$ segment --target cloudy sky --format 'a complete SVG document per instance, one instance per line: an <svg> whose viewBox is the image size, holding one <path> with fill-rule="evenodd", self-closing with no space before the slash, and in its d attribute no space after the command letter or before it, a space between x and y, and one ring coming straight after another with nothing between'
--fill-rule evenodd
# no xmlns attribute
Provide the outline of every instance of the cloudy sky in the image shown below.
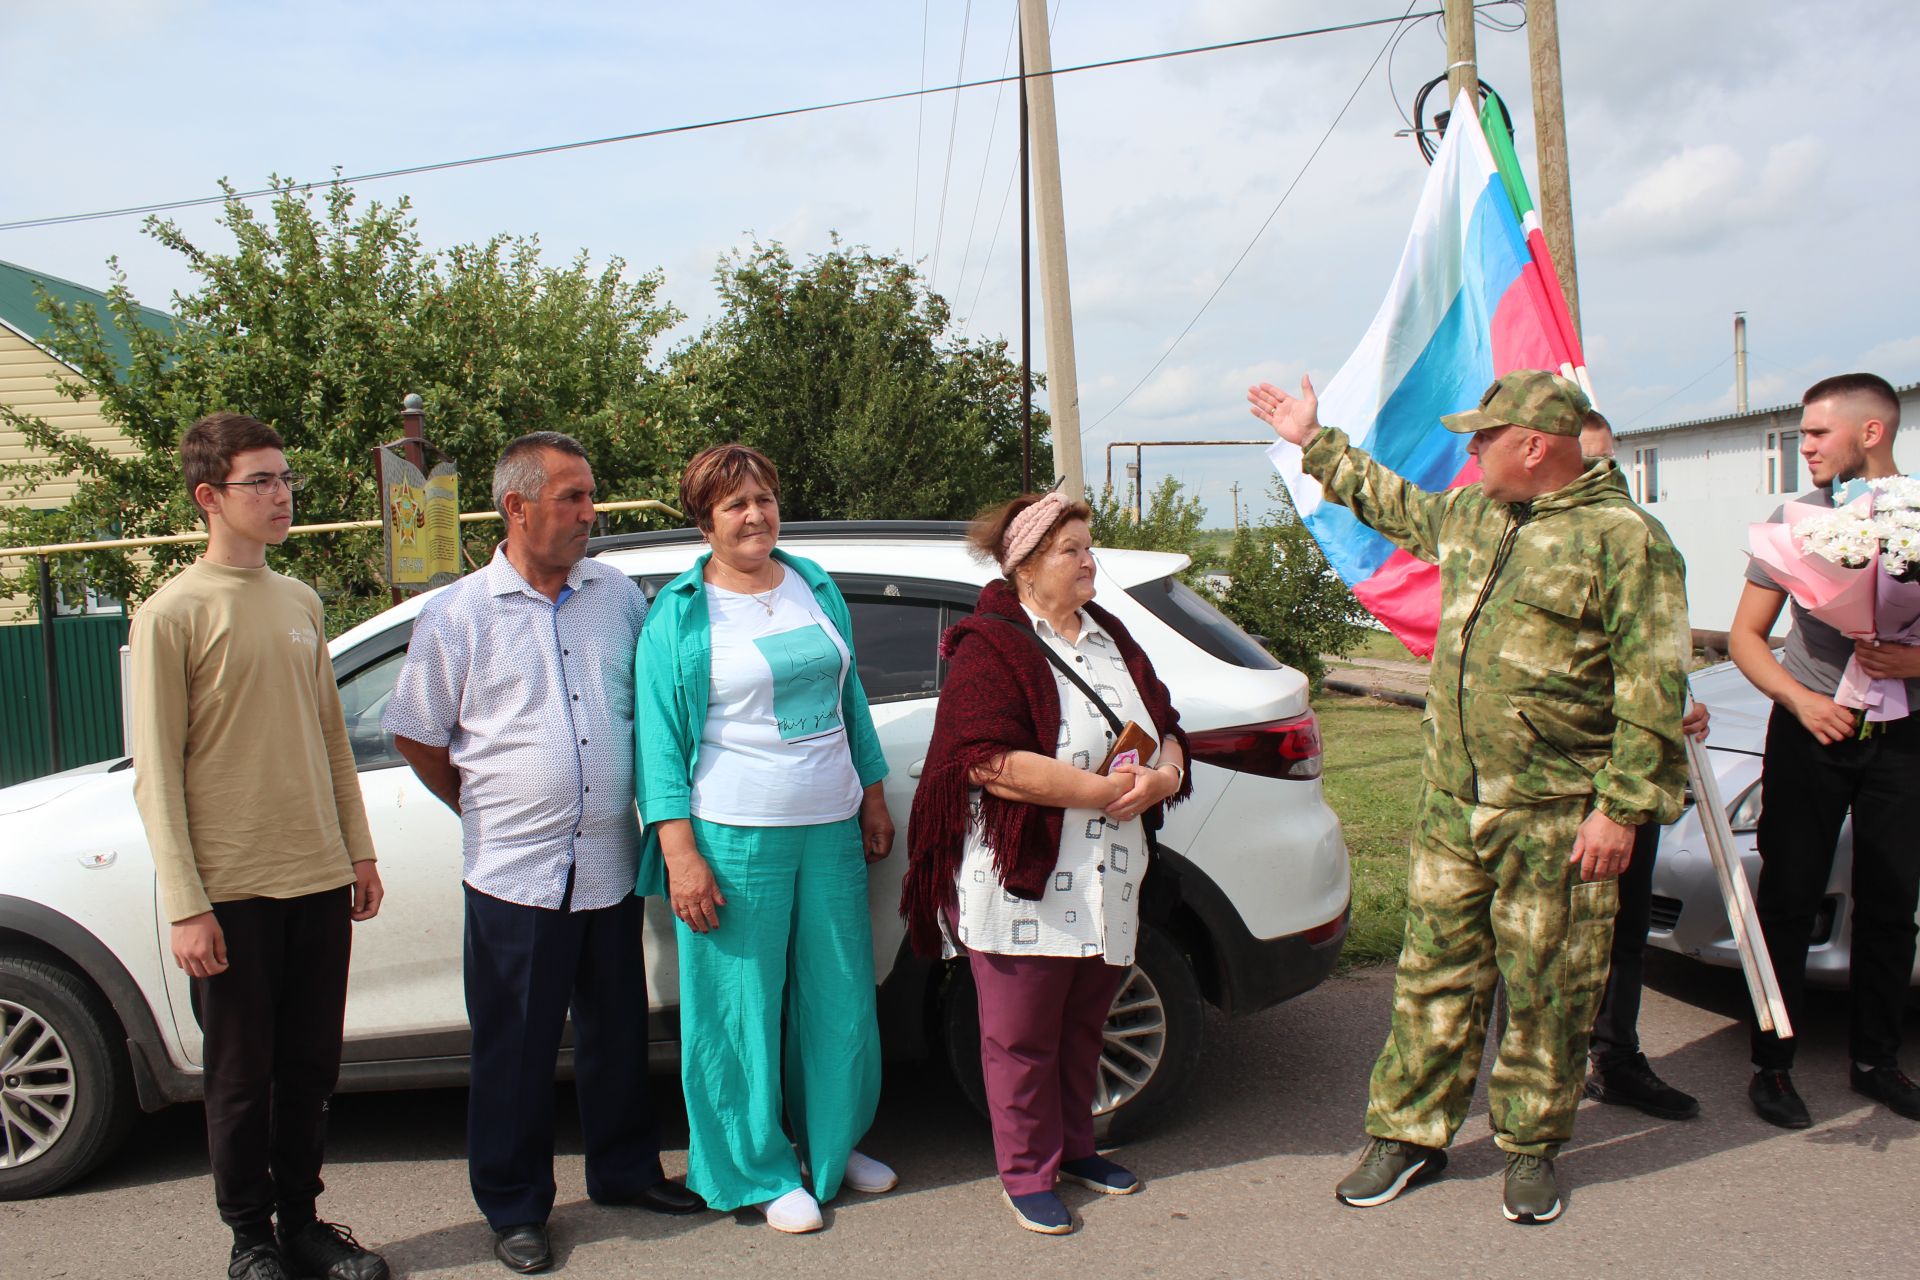
<svg viewBox="0 0 1920 1280"><path fill-rule="evenodd" d="M495 4L325 1L288 5L192 0L10 0L0 18L15 143L0 194L0 223L209 194L223 175L240 186L362 172L991 77L1010 65L1015 0ZM1909 69L1920 62L1920 30L1909 0L1856 0L1843 6L1610 1L1561 5L1565 92L1585 341L1601 406L1630 428L1731 411L1731 314L1749 313L1753 403L1791 402L1817 376L1864 367L1902 383L1920 379L1920 244ZM1380 58L1396 28L1380 27L1060 77L1057 94L1087 470L1097 483L1108 440L1256 437L1242 394L1250 378L1330 377L1360 337L1390 278L1426 171L1401 119L1418 87L1446 66L1437 20L1425 19ZM830 237L916 258L972 333L1018 337L1017 203L1010 203L1017 107L1011 91L989 87L368 184L365 198L412 196L424 240L442 247L502 233L537 234L555 262L582 251L666 272L666 293L697 325L712 312L715 260L758 236L807 255ZM1407 0L1057 0L1052 51L1059 67L1405 13ZM0 258L99 286L116 254L144 303L160 306L192 281L180 264L125 218L0 232ZM1148 482L1175 473L1227 524L1232 482L1256 513L1265 508L1266 467L1255 451L1158 449L1147 453ZM1534 153L1524 32L1480 28L1480 69L1512 107L1530 179ZM211 210L176 215L198 238L216 240ZM1307 162L1358 85L1359 92L1316 160ZM1521 7L1505 4L1483 17L1510 26Z"/></svg>

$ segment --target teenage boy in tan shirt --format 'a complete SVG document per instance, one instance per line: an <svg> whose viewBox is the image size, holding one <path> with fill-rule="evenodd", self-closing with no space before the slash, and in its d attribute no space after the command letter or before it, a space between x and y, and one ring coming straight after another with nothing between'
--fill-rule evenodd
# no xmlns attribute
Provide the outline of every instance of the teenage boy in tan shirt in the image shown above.
<svg viewBox="0 0 1920 1280"><path fill-rule="evenodd" d="M204 1034L204 1095L217 1206L235 1237L227 1274L234 1280L285 1280L292 1275L344 1280L386 1280L389 1268L343 1227L317 1219L326 1109L340 1062L352 925L378 913L382 889L326 645L322 606L310 587L266 568L265 549L287 539L299 476L290 471L278 433L251 417L219 412L194 423L179 446L185 483L208 523L207 554L168 581L138 609L131 628L135 797L149 839L175 960L191 977L194 1008Z"/></svg>

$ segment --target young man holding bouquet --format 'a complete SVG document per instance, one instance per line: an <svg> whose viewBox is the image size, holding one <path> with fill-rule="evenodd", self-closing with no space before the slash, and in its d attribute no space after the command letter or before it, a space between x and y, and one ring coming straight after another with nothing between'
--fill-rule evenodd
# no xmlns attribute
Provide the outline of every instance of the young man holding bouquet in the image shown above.
<svg viewBox="0 0 1920 1280"><path fill-rule="evenodd" d="M1788 595L1758 560L1752 562L1729 635L1729 653L1747 679L1773 700L1762 770L1762 814L1756 839L1763 864L1755 904L1790 1018L1800 1024L1808 947L1829 878L1839 830L1850 810L1853 818L1853 851L1850 1043L1852 1088L1905 1116L1920 1121L1920 1088L1898 1066L1901 1018L1915 958L1915 911L1920 892L1920 845L1911 834L1920 824L1920 716L1865 724L1858 712L1835 701L1849 658L1870 678L1906 680L1908 706L1920 707L1920 647L1853 640L1792 601L1792 630L1778 660L1767 639ZM1892 386L1876 375L1856 372L1821 380L1804 394L1800 452L1817 489L1796 501L1831 508L1836 484L1896 476L1893 449L1900 405ZM1760 1117L1785 1129L1807 1128L1812 1118L1790 1079L1795 1042L1761 1030L1749 1013L1753 1064L1749 1098Z"/></svg>

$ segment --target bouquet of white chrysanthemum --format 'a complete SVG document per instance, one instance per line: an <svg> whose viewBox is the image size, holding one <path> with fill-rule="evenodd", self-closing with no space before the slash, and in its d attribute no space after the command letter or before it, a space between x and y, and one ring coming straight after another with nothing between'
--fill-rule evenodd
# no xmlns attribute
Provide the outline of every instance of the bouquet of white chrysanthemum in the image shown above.
<svg viewBox="0 0 1920 1280"><path fill-rule="evenodd" d="M1897 476L1871 481L1853 481L1834 492L1832 509L1794 502L1783 507L1782 522L1753 525L1750 531L1750 552L1805 611L1853 639L1875 643L1920 644L1920 477ZM1871 678L1850 658L1834 699L1842 705L1864 710L1869 723L1902 718L1909 712L1905 680Z"/></svg>

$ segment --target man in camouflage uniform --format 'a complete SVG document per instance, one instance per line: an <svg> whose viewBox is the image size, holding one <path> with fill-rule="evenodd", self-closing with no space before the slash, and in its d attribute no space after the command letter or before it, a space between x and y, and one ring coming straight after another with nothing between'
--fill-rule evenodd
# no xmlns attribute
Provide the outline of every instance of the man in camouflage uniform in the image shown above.
<svg viewBox="0 0 1920 1280"><path fill-rule="evenodd" d="M1254 413L1303 450L1305 470L1363 522L1442 571L1441 614L1424 719L1423 794L1411 847L1406 929L1396 979L1391 1033L1371 1075L1367 1154L1335 1193L1347 1205L1377 1206L1445 1168L1445 1151L1470 1105L1496 978L1505 978L1510 1015L1489 1083L1492 1130L1507 1159L1503 1213L1513 1222L1550 1222L1563 1208L1552 1157L1571 1135L1596 1001L1606 979L1618 874L1628 865L1637 826L1677 818L1685 779L1681 726L1688 644L1682 562L1662 527L1632 502L1611 459L1582 459L1577 434L1591 404L1575 384L1550 373L1523 370L1496 380L1476 409L1442 419L1450 430L1470 433L1482 480L1438 494L1421 490L1351 446L1343 432L1317 423L1317 401L1306 379L1297 398L1264 383L1248 391Z"/></svg>

